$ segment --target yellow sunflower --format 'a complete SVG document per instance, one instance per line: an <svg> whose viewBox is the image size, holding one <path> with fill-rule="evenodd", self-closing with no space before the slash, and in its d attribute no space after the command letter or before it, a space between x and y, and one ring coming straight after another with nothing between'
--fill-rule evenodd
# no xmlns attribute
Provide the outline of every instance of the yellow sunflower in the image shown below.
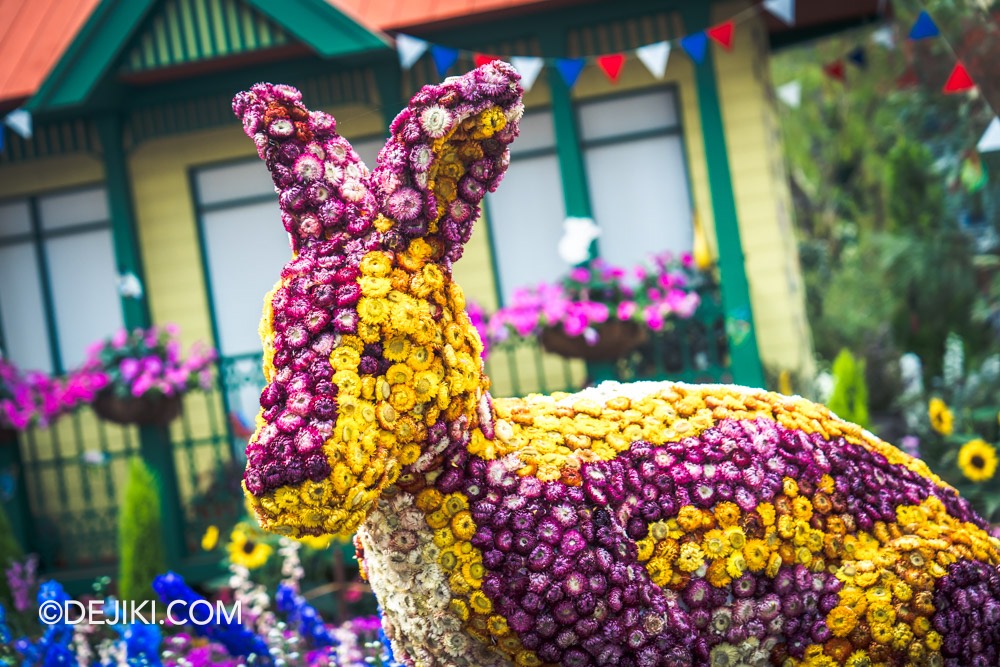
<svg viewBox="0 0 1000 667"><path fill-rule="evenodd" d="M958 464L965 477L974 482L983 482L992 478L996 471L998 461L995 447L980 439L974 439L964 444L961 448L958 455Z"/></svg>
<svg viewBox="0 0 1000 667"><path fill-rule="evenodd" d="M931 425L934 430L943 435L950 435L954 427L953 423L954 419L953 414L946 404L942 399L934 397L930 401L928 407L928 413Z"/></svg>
<svg viewBox="0 0 1000 667"><path fill-rule="evenodd" d="M233 530L227 549L232 562L252 570L261 567L266 563L272 552L272 548L267 544L257 541L252 533L242 527L238 526Z"/></svg>

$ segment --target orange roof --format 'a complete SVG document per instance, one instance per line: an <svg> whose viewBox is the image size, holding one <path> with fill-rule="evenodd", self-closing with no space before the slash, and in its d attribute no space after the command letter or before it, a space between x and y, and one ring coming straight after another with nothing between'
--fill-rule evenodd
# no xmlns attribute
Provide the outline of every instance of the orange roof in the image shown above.
<svg viewBox="0 0 1000 667"><path fill-rule="evenodd" d="M18 101L28 98L37 90L93 10L100 0L0 0L0 103L7 101Z"/></svg>
<svg viewBox="0 0 1000 667"><path fill-rule="evenodd" d="M492 13L501 13L529 6L567 4L558 0L325 0L351 15L364 24L384 31L418 27L441 23L473 15Z"/></svg>

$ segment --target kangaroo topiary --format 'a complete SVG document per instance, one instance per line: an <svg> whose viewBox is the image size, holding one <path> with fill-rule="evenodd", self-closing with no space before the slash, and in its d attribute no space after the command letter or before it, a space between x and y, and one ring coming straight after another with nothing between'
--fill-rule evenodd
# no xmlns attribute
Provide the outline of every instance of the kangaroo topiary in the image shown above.
<svg viewBox="0 0 1000 667"><path fill-rule="evenodd" d="M261 326L266 381L256 431L248 445L244 485L261 525L280 534L299 535L356 532L362 565L382 606L395 657L408 665L852 665L1000 665L1000 542L987 536L984 521L925 465L816 404L754 389L662 383L606 384L577 393L493 400L480 358L481 342L466 313L462 290L450 278L486 192L498 187L523 110L517 73L498 61L441 85L423 87L391 125L391 136L370 173L326 113L306 110L295 88L263 83L235 97L234 108L273 176L293 254L265 303Z"/></svg>

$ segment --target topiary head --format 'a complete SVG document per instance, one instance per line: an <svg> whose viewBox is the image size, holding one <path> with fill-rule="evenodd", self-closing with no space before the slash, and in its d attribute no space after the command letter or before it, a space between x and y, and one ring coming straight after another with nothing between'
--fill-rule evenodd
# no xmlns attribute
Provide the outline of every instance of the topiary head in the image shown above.
<svg viewBox="0 0 1000 667"><path fill-rule="evenodd" d="M517 73L509 65L496 61L440 85L424 87L392 123L391 136L370 173L327 114L306 110L296 89L262 83L234 98L234 109L272 174L293 253L273 291L266 298L261 327L266 381L255 433L248 444L244 484L255 512L265 528L294 535L351 532L361 523L377 497L426 452L428 440L451 424L474 427L488 402L480 357L481 343L465 312L462 292L451 280L451 264L460 257L486 192L496 188L509 162L508 144L514 139L523 109Z"/></svg>

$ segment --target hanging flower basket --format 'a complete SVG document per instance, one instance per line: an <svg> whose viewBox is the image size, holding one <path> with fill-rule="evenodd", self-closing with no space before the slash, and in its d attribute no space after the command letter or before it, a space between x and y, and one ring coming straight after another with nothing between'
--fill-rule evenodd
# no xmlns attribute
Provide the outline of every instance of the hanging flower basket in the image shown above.
<svg viewBox="0 0 1000 667"><path fill-rule="evenodd" d="M171 422L178 417L181 411L181 396L164 396L120 397L111 392L105 391L99 394L92 405L94 412L102 419L115 423L125 425L167 426Z"/></svg>
<svg viewBox="0 0 1000 667"><path fill-rule="evenodd" d="M634 321L611 320L594 326L598 334L597 340L592 345L582 336L569 336L561 326L548 326L543 329L540 336L542 347L548 352L569 358L577 358L589 361L614 361L627 354L645 342L647 338L647 329Z"/></svg>

